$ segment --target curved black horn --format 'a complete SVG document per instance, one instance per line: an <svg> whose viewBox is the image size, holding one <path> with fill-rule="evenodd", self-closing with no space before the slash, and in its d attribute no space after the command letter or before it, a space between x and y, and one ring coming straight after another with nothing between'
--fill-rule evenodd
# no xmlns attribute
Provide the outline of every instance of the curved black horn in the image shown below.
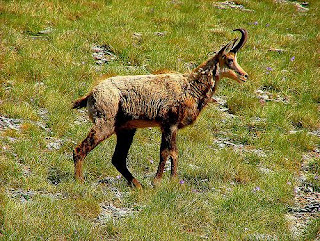
<svg viewBox="0 0 320 241"><path fill-rule="evenodd" d="M242 48L245 43L246 43L247 39L247 31L244 29L236 29L232 31L240 31L242 35L242 36L237 45L230 50L230 52L236 53L240 48Z"/></svg>

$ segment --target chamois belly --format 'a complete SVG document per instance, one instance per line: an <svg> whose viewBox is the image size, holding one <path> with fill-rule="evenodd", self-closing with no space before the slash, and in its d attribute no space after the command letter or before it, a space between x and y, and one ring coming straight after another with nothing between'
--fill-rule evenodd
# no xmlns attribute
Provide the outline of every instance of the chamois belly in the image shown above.
<svg viewBox="0 0 320 241"><path fill-rule="evenodd" d="M160 122L156 121L146 120L129 120L120 126L120 130L121 128L126 129L131 129L142 128L153 127L157 127L161 126Z"/></svg>

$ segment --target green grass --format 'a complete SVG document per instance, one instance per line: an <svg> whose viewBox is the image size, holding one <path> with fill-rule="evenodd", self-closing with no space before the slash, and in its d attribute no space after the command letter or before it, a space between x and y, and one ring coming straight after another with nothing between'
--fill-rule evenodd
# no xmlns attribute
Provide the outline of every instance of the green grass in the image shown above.
<svg viewBox="0 0 320 241"><path fill-rule="evenodd" d="M52 1L1 1L0 6L0 112L2 116L24 120L20 130L1 130L0 143L0 239L7 240L186 240L256 240L260 234L280 240L293 240L284 214L293 201L295 178L300 168L303 155L319 147L319 138L309 133L320 128L319 113L320 104L319 63L319 17L320 5L318 0L309 0L309 12L299 12L293 3L279 4L272 0L256 1L237 0L253 12L231 9L221 10L212 6L212 1L115 1ZM250 80L242 86L230 80L223 80L217 94L226 97L228 109L236 118L228 118L213 105L208 106L194 125L178 132L179 160L179 180L185 180L184 184L170 181L167 172L159 188L149 186L157 167L161 131L145 129L137 131L128 159L130 168L146 188L142 193L128 188L123 178L110 184L98 183L101 180L119 175L110 162L115 144L115 137L110 138L90 153L85 162L86 183L79 185L73 179L72 149L86 136L91 124L87 123L77 124L82 114L70 110L72 101L88 92L102 75L147 74L162 70L186 72L190 64L199 64L237 35L231 30L239 27L246 28L249 33L248 44L238 53L238 61L250 76ZM138 208L136 214L105 222L96 222L101 211L99 206L105 202L119 207ZM110 45L118 59L97 69L92 56L92 45ZM287 103L271 101L260 103L255 92L259 89L265 90L276 96L286 97ZM320 186L317 179L319 156L311 160L310 179L316 187ZM228 146L220 149L214 141L224 138L238 145L244 145L246 151L240 151ZM318 219L306 231L305 238L311 240L317 235ZM58 139L62 140L61 149L48 149L48 144ZM24 199L13 195L14 190L22 190ZM282 53L270 52L270 48L284 49ZM41 108L49 111L45 118L40 113ZM114 187L122 193L120 198L114 194ZM51 32L44 34L37 33L51 27ZM262 155L248 150L263 150ZM141 38L134 37L134 33L141 33ZM163 32L165 36L158 36L155 32ZM271 171L264 173L261 167ZM41 121L45 128L38 126Z"/></svg>

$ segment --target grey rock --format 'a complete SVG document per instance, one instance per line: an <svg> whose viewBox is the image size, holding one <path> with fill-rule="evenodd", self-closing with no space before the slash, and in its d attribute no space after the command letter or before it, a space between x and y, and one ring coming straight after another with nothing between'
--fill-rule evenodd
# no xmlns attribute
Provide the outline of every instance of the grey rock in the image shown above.
<svg viewBox="0 0 320 241"><path fill-rule="evenodd" d="M111 203L102 203L101 205L100 203L101 211L101 212L97 218L96 222L97 221L101 223L104 223L114 219L118 219L131 215L138 211L131 208L120 208L115 206Z"/></svg>
<svg viewBox="0 0 320 241"><path fill-rule="evenodd" d="M106 45L104 45L98 46L100 45L96 45L91 48L92 52L92 57L94 58L95 62L97 65L101 65L106 64L116 59L117 57L113 51L112 51L110 46Z"/></svg>
<svg viewBox="0 0 320 241"><path fill-rule="evenodd" d="M309 3L307 2L299 2L295 1L283 0L275 0L276 3L285 4L291 4L295 5L296 8L298 12L305 12L309 11L309 7L308 9Z"/></svg>
<svg viewBox="0 0 320 241"><path fill-rule="evenodd" d="M167 33L166 31L162 32L154 32L155 35L160 37L164 37Z"/></svg>
<svg viewBox="0 0 320 241"><path fill-rule="evenodd" d="M112 184L116 183L116 181L117 179L113 177L107 177L101 180L99 180L99 183L104 184Z"/></svg>
<svg viewBox="0 0 320 241"><path fill-rule="evenodd" d="M270 47L268 51L273 52L282 53L286 51L283 49L271 48Z"/></svg>
<svg viewBox="0 0 320 241"><path fill-rule="evenodd" d="M278 94L272 93L264 90L258 89L256 92L256 94L259 100L265 102L269 101L280 102L286 104L290 103L289 102L289 98L286 96L282 96Z"/></svg>
<svg viewBox="0 0 320 241"><path fill-rule="evenodd" d="M24 122L20 119L17 119L9 118L2 116L0 116L0 131L2 130L9 129L18 130L16 131L20 130L20 125Z"/></svg>
<svg viewBox="0 0 320 241"><path fill-rule="evenodd" d="M215 7L219 9L237 9L243 11L247 11L252 12L255 10L248 9L243 6L243 5L235 3L236 2L230 1L226 1L222 2L216 2L212 4Z"/></svg>
<svg viewBox="0 0 320 241"><path fill-rule="evenodd" d="M275 172L274 171L268 168L264 167L259 167L259 169L262 173L266 174L270 174Z"/></svg>
<svg viewBox="0 0 320 241"><path fill-rule="evenodd" d="M47 149L52 150L59 150L62 146L64 141L62 139L58 139L51 137L46 137L46 139L50 141L47 145L46 144Z"/></svg>
<svg viewBox="0 0 320 241"><path fill-rule="evenodd" d="M49 111L45 108L39 108L37 112L39 113L37 114L41 117L40 118L47 121L49 118Z"/></svg>
<svg viewBox="0 0 320 241"><path fill-rule="evenodd" d="M263 241L276 241L280 239L277 236L269 234L257 233L253 233L255 234L249 235L248 240Z"/></svg>
<svg viewBox="0 0 320 241"><path fill-rule="evenodd" d="M214 141L219 147L220 148L231 147L235 149L243 149L244 147L244 145L242 144L236 144L227 139L221 139L223 138L219 139L214 140Z"/></svg>
<svg viewBox="0 0 320 241"><path fill-rule="evenodd" d="M53 28L49 27L46 28L38 32L38 34L48 34L53 32L55 30Z"/></svg>

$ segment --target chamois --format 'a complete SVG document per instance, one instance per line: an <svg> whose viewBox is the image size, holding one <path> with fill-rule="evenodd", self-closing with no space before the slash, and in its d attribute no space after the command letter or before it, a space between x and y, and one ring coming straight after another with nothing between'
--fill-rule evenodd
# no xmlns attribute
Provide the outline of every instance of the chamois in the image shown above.
<svg viewBox="0 0 320 241"><path fill-rule="evenodd" d="M141 188L139 181L133 177L126 165L127 155L137 128L154 127L160 127L162 132L160 151L160 161L154 182L159 182L162 177L166 161L171 158L171 177L177 176L177 159L178 155L176 142L177 130L193 123L201 111L210 101L212 96L216 90L219 80L224 77L233 79L240 83L246 81L248 77L247 73L238 65L236 55L246 42L248 32L244 29L234 29L241 32L241 38L236 45L237 39L235 39L220 49L220 51L189 73L183 74L177 73L150 75L116 76L105 79L92 89L90 93L74 102L73 108L87 107L89 116L94 124L87 137L74 149L73 156L75 171L75 176L77 180L83 181L82 167L84 159L90 151L94 149L98 144L115 133L117 137L117 142L112 159L112 163L116 168L126 179L129 185Z"/></svg>

